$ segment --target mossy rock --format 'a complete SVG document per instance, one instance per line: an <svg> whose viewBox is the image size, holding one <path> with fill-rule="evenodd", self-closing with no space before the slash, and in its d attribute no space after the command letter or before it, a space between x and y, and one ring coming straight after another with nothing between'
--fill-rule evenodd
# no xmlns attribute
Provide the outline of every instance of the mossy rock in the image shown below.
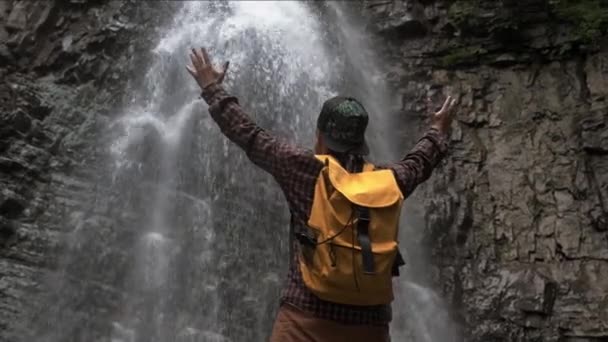
<svg viewBox="0 0 608 342"><path fill-rule="evenodd" d="M502 1L498 1L494 2L478 0L459 0L453 2L448 9L448 19L451 24L461 31L468 35L479 36L485 36L494 34L496 32L509 31L514 32L519 28L521 17L515 14L513 6L508 6Z"/></svg>
<svg viewBox="0 0 608 342"><path fill-rule="evenodd" d="M479 8L480 4L478 0L459 0L452 3L449 8L448 13L448 19L457 27L461 29L465 29L472 28L480 24L482 22L478 19L481 15Z"/></svg>
<svg viewBox="0 0 608 342"><path fill-rule="evenodd" d="M551 0L550 3L554 12L559 19L566 21L574 25L574 33L581 41L589 43L593 42L604 35L608 26L608 3L603 0Z"/></svg>
<svg viewBox="0 0 608 342"><path fill-rule="evenodd" d="M479 56L487 53L487 50L480 46L467 46L453 49L446 55L440 58L439 63L442 67L449 68L457 65L477 63Z"/></svg>

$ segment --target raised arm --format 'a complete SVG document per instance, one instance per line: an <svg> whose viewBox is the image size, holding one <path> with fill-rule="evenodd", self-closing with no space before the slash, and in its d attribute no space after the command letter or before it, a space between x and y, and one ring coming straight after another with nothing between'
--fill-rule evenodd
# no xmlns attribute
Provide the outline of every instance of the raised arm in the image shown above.
<svg viewBox="0 0 608 342"><path fill-rule="evenodd" d="M429 178L433 170L440 161L445 155L447 151L449 129L455 109L455 100L449 96L440 110L432 115L432 126L423 136L409 153L400 161L389 166L389 168L393 170L400 188L405 197L410 196L417 186Z"/></svg>
<svg viewBox="0 0 608 342"><path fill-rule="evenodd" d="M287 172L291 166L296 166L299 158L307 154L305 150L281 140L259 126L255 123L239 104L237 99L229 94L218 84L213 84L203 89L202 96L209 105L209 112L225 136L245 151L248 157L252 162L271 174L280 181L283 177L288 177Z"/></svg>
<svg viewBox="0 0 608 342"><path fill-rule="evenodd" d="M202 96L209 105L209 112L218 125L225 136L244 150L251 161L274 176L280 184L287 182L290 176L289 171L304 159L315 158L309 152L294 145L282 141L257 125L242 108L235 97L228 94L221 85L229 64L225 63L221 71L214 68L205 49L193 50L191 55L192 65L186 67L202 89Z"/></svg>

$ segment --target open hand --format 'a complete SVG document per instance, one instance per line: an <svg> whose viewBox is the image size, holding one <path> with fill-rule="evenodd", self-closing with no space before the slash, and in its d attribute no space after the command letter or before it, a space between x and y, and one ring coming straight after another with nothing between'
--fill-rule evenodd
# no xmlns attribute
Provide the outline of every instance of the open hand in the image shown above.
<svg viewBox="0 0 608 342"><path fill-rule="evenodd" d="M213 67L211 60L205 48L201 48L197 51L194 47L190 56L193 65L186 65L187 70L197 82L201 89L201 90L214 83L220 84L223 80L229 66L229 62L226 62L221 70L219 70Z"/></svg>
<svg viewBox="0 0 608 342"><path fill-rule="evenodd" d="M456 99L454 99L450 96L448 96L440 110L431 115L432 127L438 130L443 133L447 133L450 127L456 107Z"/></svg>

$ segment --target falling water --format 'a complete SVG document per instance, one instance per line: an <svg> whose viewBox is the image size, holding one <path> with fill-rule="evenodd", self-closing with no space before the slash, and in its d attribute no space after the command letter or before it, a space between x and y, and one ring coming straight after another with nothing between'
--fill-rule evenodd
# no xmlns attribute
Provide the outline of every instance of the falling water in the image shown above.
<svg viewBox="0 0 608 342"><path fill-rule="evenodd" d="M138 182L149 177L146 196L150 198L149 214L138 229L142 239L135 249L135 263L125 287L131 295L113 326L113 338L116 342L147 341L261 341L267 338L287 260L287 212L277 188L266 175L249 164L243 153L225 139L207 113L206 103L197 98L197 88L183 67L191 47L206 46L218 65L226 60L232 62L226 84L260 124L283 136L307 145L311 144L315 117L323 100L333 94L340 80L329 77L333 71L342 69L342 61L327 55L320 23L305 4L294 2L234 2L225 3L187 2L176 16L175 24L169 29L154 50L155 59L146 76L148 81L139 102L128 108L117 126L125 132L111 145L116 164L115 174L116 184L123 184L120 179ZM183 199L191 206L202 206L193 218L189 210L175 204L177 194L187 194ZM177 296L189 302L185 307L174 303ZM154 146L142 153L142 143ZM151 166L155 171L149 176L144 175ZM203 243L184 243L184 239Z"/></svg>
<svg viewBox="0 0 608 342"><path fill-rule="evenodd" d="M402 275L394 281L397 294L393 304L394 318L391 327L391 336L394 341L439 342L455 342L460 340L455 324L451 319L442 298L431 288L423 285L427 277L422 276L418 270L428 271L427 261L420 257L424 255L420 242L424 223L415 216L420 205L410 198L406 201L400 224L400 245L408 264ZM348 90L365 100L368 110L373 114L381 117L371 121L370 127L372 131L369 138L372 143L373 158L381 161L398 160L408 151L396 142L401 141L401 137L396 136L393 127L399 127L409 123L399 121L399 115L390 115L399 112L400 102L392 94L383 78L382 57L377 54L369 34L360 29L364 25L346 11L347 6L340 6L340 2L328 2L337 23L336 27L341 39L343 48L350 67L349 71L351 78L357 86Z"/></svg>
<svg viewBox="0 0 608 342"><path fill-rule="evenodd" d="M153 51L143 87L111 128L112 136L108 149L112 157L111 183L106 191L107 215L112 218L111 232L101 238L85 226L74 235L75 245L70 263L60 275L64 277L54 310L43 327L36 329L36 341L70 342L95 341L127 342L264 341L268 338L288 260L288 212L281 193L270 177L249 163L244 153L222 136L184 67L191 47L206 46L216 63L231 62L225 86L260 125L293 142L308 146L312 144L316 117L324 100L339 93L347 92L360 98L375 118L369 132L373 151L378 159L395 158L405 152L390 149L390 114L394 109L368 42L339 6L332 3L324 9L337 19L328 26L311 3L283 1L247 1L213 2L185 2ZM393 337L395 341L449 341L449 328L431 330L431 326L442 326L438 320L448 320L439 297L409 277L400 278Z"/></svg>

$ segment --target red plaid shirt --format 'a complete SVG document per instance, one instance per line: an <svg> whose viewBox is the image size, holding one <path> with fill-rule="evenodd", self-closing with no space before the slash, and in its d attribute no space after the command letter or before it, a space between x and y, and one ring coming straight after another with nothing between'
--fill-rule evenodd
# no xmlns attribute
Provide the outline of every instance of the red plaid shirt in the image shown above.
<svg viewBox="0 0 608 342"><path fill-rule="evenodd" d="M294 219L307 222L311 210L317 177L323 166L315 157L311 150L301 148L280 140L260 127L243 111L235 97L231 96L219 85L210 85L201 95L209 105L209 112L224 134L246 152L249 159L255 164L272 175L276 180L284 193ZM317 317L336 321L346 324L373 325L384 325L391 321L391 305L369 306L355 306L332 303L320 299L310 292L304 284L297 262L297 243L293 242L293 257L286 284L281 295L281 302L290 304L300 309L311 313ZM403 194L410 195L419 184L429 178L433 169L447 151L447 138L435 129L430 129L401 161L381 167L390 169L394 172L399 186Z"/></svg>

